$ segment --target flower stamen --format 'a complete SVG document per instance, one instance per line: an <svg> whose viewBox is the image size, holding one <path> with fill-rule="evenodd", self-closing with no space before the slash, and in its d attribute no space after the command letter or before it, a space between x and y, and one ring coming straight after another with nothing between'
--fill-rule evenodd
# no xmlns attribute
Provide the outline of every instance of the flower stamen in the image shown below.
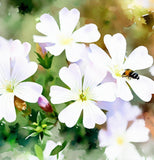
<svg viewBox="0 0 154 160"><path fill-rule="evenodd" d="M6 91L12 93L14 89L14 87L10 81L6 86L5 89L6 87Z"/></svg>
<svg viewBox="0 0 154 160"><path fill-rule="evenodd" d="M63 45L69 45L73 42L73 38L69 36L61 35L59 39L60 44Z"/></svg>
<svg viewBox="0 0 154 160"><path fill-rule="evenodd" d="M82 102L87 100L87 98L84 93L81 93L80 96L80 100L82 100Z"/></svg>
<svg viewBox="0 0 154 160"><path fill-rule="evenodd" d="M117 137L116 141L118 145L123 145L124 141L124 138L120 136L118 137Z"/></svg>

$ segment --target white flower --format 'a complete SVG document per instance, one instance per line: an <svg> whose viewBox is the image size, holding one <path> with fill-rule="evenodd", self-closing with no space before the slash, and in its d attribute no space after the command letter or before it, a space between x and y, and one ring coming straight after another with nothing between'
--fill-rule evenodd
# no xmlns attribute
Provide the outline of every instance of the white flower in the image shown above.
<svg viewBox="0 0 154 160"><path fill-rule="evenodd" d="M79 68L76 64L71 64L68 68L64 67L60 70L59 75L61 79L70 89L62 88L64 87L55 86L51 86L50 93L51 98L51 102L54 104L58 104L67 102L73 100L74 102L70 104L70 105L60 112L59 117L58 117L61 122L65 123L68 127L72 127L76 124L79 117L83 109L83 123L84 127L89 128L93 128L95 127L95 123L99 124L103 124L106 120L106 116L97 106L95 101L113 101L115 100L114 89L115 86L113 82L109 83L100 84L102 80L104 75L101 74L97 72L92 68L89 67L85 72L84 76L81 75L81 72ZM82 83L83 80L83 85Z"/></svg>
<svg viewBox="0 0 154 160"><path fill-rule="evenodd" d="M51 140L48 140L46 144L46 146L43 152L43 160L59 160L63 160L64 156L61 151L60 153L59 151L59 155L58 159L57 159L57 155L51 156L50 155L51 151L58 145L60 145L60 143L56 143ZM35 156L30 156L28 160L40 160Z"/></svg>
<svg viewBox="0 0 154 160"><path fill-rule="evenodd" d="M147 68L151 66L153 62L153 60L152 56L148 55L148 52L146 47L142 46L140 46L133 51L128 57L125 57L126 49L126 41L122 34L118 33L114 35L113 36L109 35L105 35L104 40L104 42L110 54L111 58L100 48L97 46L93 44L90 45L91 50L93 54L90 55L91 58L96 65L100 67L104 68L104 64L105 65L107 69L112 75L114 79L116 79L117 88L116 91L116 95L122 99L126 101L130 101L133 97L130 87L131 87L138 97L144 101L150 101L151 97L154 92L154 82L150 79L142 75L139 75L139 79L135 79L130 77L124 77L123 74L127 68L133 71L140 70Z"/></svg>
<svg viewBox="0 0 154 160"><path fill-rule="evenodd" d="M154 64L149 70L152 76L154 76Z"/></svg>
<svg viewBox="0 0 154 160"><path fill-rule="evenodd" d="M29 54L31 47L31 46L28 42L24 42L23 44L19 41L21 40L7 40L2 37L0 37L0 56L3 57L4 57L4 52L6 57L7 56L10 57L12 62L14 61L14 59L18 58L22 59L20 58L26 58L28 62L29 60Z"/></svg>
<svg viewBox="0 0 154 160"><path fill-rule="evenodd" d="M80 14L80 13L77 9L73 9L69 11L68 9L64 7L65 8L61 9L59 13L60 29L59 28L56 22L53 17L48 14L43 14L40 18L41 22L36 25L36 29L40 32L47 36L34 36L34 41L39 43L43 43L50 42L53 44L51 46L47 46L46 49L47 50L52 54L56 56L60 55L63 51L64 49L66 52L66 56L68 60L69 61L74 62L80 59L82 53L85 46L85 45L81 43L89 43L97 41L100 37L100 33L99 33L96 25L94 24L88 24L75 31L74 30L79 20ZM77 42L82 42L80 43Z"/></svg>
<svg viewBox="0 0 154 160"><path fill-rule="evenodd" d="M149 129L146 128L144 120L136 120L127 130L127 121L120 116L120 114L116 114L115 116L108 119L107 126L108 131L103 130L103 129L99 131L99 137L98 135L100 148L101 147L105 147L106 145L105 153L108 159L111 160L116 160L114 159L121 160L141 160L141 157L137 151L136 148L131 142L144 142L148 141L149 137L148 135L149 133Z"/></svg>
<svg viewBox="0 0 154 160"><path fill-rule="evenodd" d="M138 106L134 105L132 105L128 102L121 100L123 99L118 98L113 102L99 102L97 103L100 108L104 110L105 110L109 111L107 113L107 117L109 117L113 116L118 113L126 120L128 121L135 120L137 116L141 115L142 111L141 110Z"/></svg>
<svg viewBox="0 0 154 160"><path fill-rule="evenodd" d="M37 102L38 98L41 94L42 90L42 86L36 83L32 82L22 82L31 76L36 72L37 68L37 64L34 62L27 62L27 60L25 59L18 59L18 58L13 62L14 64L11 68L11 62L10 58L6 57L4 58L3 56L3 59L0 59L0 104L1 108L0 113L0 119L4 118L6 121L11 122L15 121L16 117L16 115L14 103L14 98L15 96L25 101L33 103Z"/></svg>

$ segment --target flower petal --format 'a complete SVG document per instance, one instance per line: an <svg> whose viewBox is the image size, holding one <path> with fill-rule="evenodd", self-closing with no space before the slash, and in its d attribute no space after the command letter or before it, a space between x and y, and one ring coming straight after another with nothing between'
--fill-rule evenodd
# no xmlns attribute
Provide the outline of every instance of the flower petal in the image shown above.
<svg viewBox="0 0 154 160"><path fill-rule="evenodd" d="M116 86L115 83L109 82L105 83L104 83L94 88L91 93L92 94L91 99L93 99L97 101L115 101L116 98L115 93Z"/></svg>
<svg viewBox="0 0 154 160"><path fill-rule="evenodd" d="M80 55L84 54L85 49L85 45L83 44L73 43L73 44L67 47L66 50L66 54L67 60L71 62L75 62L79 60L79 58L80 60L82 56Z"/></svg>
<svg viewBox="0 0 154 160"><path fill-rule="evenodd" d="M6 57L6 55L9 56L10 56L10 48L9 47L11 39L10 41L5 39L6 38L4 38L0 36L0 56L4 57L4 53Z"/></svg>
<svg viewBox="0 0 154 160"><path fill-rule="evenodd" d="M15 87L14 92L15 95L19 98L27 102L34 103L38 101L38 99L41 95L43 89L42 86L36 83L32 82L23 82L21 83Z"/></svg>
<svg viewBox="0 0 154 160"><path fill-rule="evenodd" d="M71 88L71 90L79 92L77 91L82 90L82 78L80 70L78 65L76 64L70 64L68 68L66 67L61 68L59 72L59 76L64 83Z"/></svg>
<svg viewBox="0 0 154 160"><path fill-rule="evenodd" d="M143 160L143 159L138 152L136 148L133 144L129 143L126 143L123 147L121 153L120 151L120 155L119 153L117 159L120 160Z"/></svg>
<svg viewBox="0 0 154 160"><path fill-rule="evenodd" d="M133 96L129 87L125 81L126 80L124 80L120 78L117 80L117 94L116 92L117 96L118 97L119 97L124 100L127 101L129 101L133 99Z"/></svg>
<svg viewBox="0 0 154 160"><path fill-rule="evenodd" d="M95 102L89 101L85 101L83 105L83 123L84 127L90 129L94 128L96 123L99 124L103 124L106 120L106 116L102 110L101 112L101 109L97 106L93 103Z"/></svg>
<svg viewBox="0 0 154 160"><path fill-rule="evenodd" d="M106 70L100 71L101 70L96 70L98 69L93 67L95 66L87 66L89 67L85 69L84 81L83 82L83 90L86 90L88 88L92 89L94 88L102 82L106 75Z"/></svg>
<svg viewBox="0 0 154 160"><path fill-rule="evenodd" d="M47 14L43 14L40 18L40 22L36 24L36 29L40 32L44 34L49 36L51 39L51 41L54 40L55 36L59 33L59 28L55 20L51 15Z"/></svg>
<svg viewBox="0 0 154 160"><path fill-rule="evenodd" d="M152 96L152 93L154 93L154 81L147 77L140 75L140 76L139 80L133 79L129 80L128 82L131 87L136 94L139 98L146 102L150 101Z"/></svg>
<svg viewBox="0 0 154 160"><path fill-rule="evenodd" d="M57 44L50 46L44 48L52 54L52 55L57 56L58 56L63 52L64 48L63 46Z"/></svg>
<svg viewBox="0 0 154 160"><path fill-rule="evenodd" d="M124 64L124 68L127 69L138 70L147 68L151 66L153 62L153 60L152 56L149 55L148 52L147 48L143 46L141 46L137 47L137 48L133 50L133 52L129 55Z"/></svg>
<svg viewBox="0 0 154 160"><path fill-rule="evenodd" d="M111 140L110 135L106 130L103 129L102 128L99 132L98 136L99 144L100 147L104 147L109 145Z"/></svg>
<svg viewBox="0 0 154 160"><path fill-rule="evenodd" d="M119 108L119 110L124 117L129 121L135 120L137 117L137 116L141 115L142 111L141 110L138 106L134 105L132 105L128 102L124 102L122 106L121 104L118 108Z"/></svg>
<svg viewBox="0 0 154 160"><path fill-rule="evenodd" d="M94 24L88 24L84 26L74 32L72 36L73 38L76 42L80 42L89 43L98 41L100 37L100 34L96 25Z"/></svg>
<svg viewBox="0 0 154 160"><path fill-rule="evenodd" d="M103 68L111 65L111 60L110 58L104 50L103 50L95 44L90 44L90 46L91 54L89 56L91 60L94 64L100 68L101 68L105 69Z"/></svg>
<svg viewBox="0 0 154 160"><path fill-rule="evenodd" d="M121 115L119 114L121 113L116 112L114 115L108 118L107 125L108 131L112 132L111 133L116 135L117 134L121 134L121 133L125 132L125 131L127 127L128 122L126 118Z"/></svg>
<svg viewBox="0 0 154 160"><path fill-rule="evenodd" d="M50 156L51 151L57 146L57 144L51 140L48 140L46 144L45 148L43 152L44 157L46 157Z"/></svg>
<svg viewBox="0 0 154 160"><path fill-rule="evenodd" d="M16 59L12 72L11 77L11 79L17 81L15 82L20 82L28 78L33 75L36 71L38 66L35 62L27 62L27 60L25 59Z"/></svg>
<svg viewBox="0 0 154 160"><path fill-rule="evenodd" d="M28 42L24 42L23 45L19 40L15 40L10 43L11 55L9 56L16 58L21 57L25 57L25 59L28 55L30 51L31 47L31 46Z"/></svg>
<svg viewBox="0 0 154 160"><path fill-rule="evenodd" d="M34 35L33 38L34 42L39 43L44 43L51 42L51 38L47 36L42 36Z"/></svg>
<svg viewBox="0 0 154 160"><path fill-rule="evenodd" d="M125 117L125 119L129 121L134 120L138 117L137 116L141 115L142 111L141 110L138 106L134 105L132 105L128 102L121 100L123 99L118 98L113 102L101 102L103 101L97 102L97 103L100 108L108 111L107 113L107 117L109 117L113 116L116 112L120 113L121 116Z"/></svg>
<svg viewBox="0 0 154 160"><path fill-rule="evenodd" d="M74 126L77 122L83 108L82 106L82 102L81 101L77 101L73 103L68 106L60 112L58 117L60 122L65 123L67 127L71 127L70 128Z"/></svg>
<svg viewBox="0 0 154 160"><path fill-rule="evenodd" d="M126 42L125 38L122 34L118 33L116 34L115 34L112 36L108 34L104 36L104 42L112 58L112 60L115 65L118 64L118 65L123 64L126 51Z"/></svg>
<svg viewBox="0 0 154 160"><path fill-rule="evenodd" d="M1 84L4 83L6 82L4 81L10 80L10 67L11 69L10 64L9 58L5 57L6 58L0 58L0 80Z"/></svg>
<svg viewBox="0 0 154 160"><path fill-rule="evenodd" d="M149 71L153 77L154 75L154 65L149 69Z"/></svg>
<svg viewBox="0 0 154 160"><path fill-rule="evenodd" d="M145 127L145 121L141 119L140 120L136 120L127 130L126 132L127 136L127 138L128 138L130 142L145 142L149 140L149 129Z"/></svg>
<svg viewBox="0 0 154 160"><path fill-rule="evenodd" d="M75 8L70 10L70 12L65 6L64 8L60 10L59 14L60 26L62 32L66 34L71 34L75 28L79 20L80 16L80 12L76 9Z"/></svg>
<svg viewBox="0 0 154 160"><path fill-rule="evenodd" d="M74 98L73 95L72 91L69 90L65 88L57 86L51 86L50 90L50 94L49 94L51 98L51 102L54 104L58 104L66 102L73 100L76 100L75 96Z"/></svg>
<svg viewBox="0 0 154 160"><path fill-rule="evenodd" d="M111 145L113 146L110 146L105 149L105 153L108 159L111 160L115 160L117 157L121 152L121 148L115 145Z"/></svg>
<svg viewBox="0 0 154 160"><path fill-rule="evenodd" d="M14 95L9 93L5 94L4 94L0 96L0 108L1 106L0 115L0 119L2 119L4 117L5 120L9 122L12 122L16 120L16 113L14 103Z"/></svg>

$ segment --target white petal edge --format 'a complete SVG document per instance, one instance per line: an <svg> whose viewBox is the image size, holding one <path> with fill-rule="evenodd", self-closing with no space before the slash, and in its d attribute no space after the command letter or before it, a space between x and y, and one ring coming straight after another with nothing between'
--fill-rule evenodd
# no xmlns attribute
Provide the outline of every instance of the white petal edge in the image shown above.
<svg viewBox="0 0 154 160"><path fill-rule="evenodd" d="M90 47L91 53L90 55L89 53L89 57L94 64L98 67L102 69L103 69L111 65L111 59L107 54L105 51L95 44L90 44L89 49Z"/></svg>
<svg viewBox="0 0 154 160"><path fill-rule="evenodd" d="M123 64L126 51L126 42L125 38L122 34L118 33L116 34L115 34L112 36L108 34L104 36L104 42L108 50L110 55L111 55L113 63L116 64L121 65L119 64Z"/></svg>
<svg viewBox="0 0 154 160"><path fill-rule="evenodd" d="M109 160L115 160L121 152L121 148L115 145L110 145L112 146L108 146L105 150L105 153L106 155Z"/></svg>
<svg viewBox="0 0 154 160"><path fill-rule="evenodd" d="M110 135L106 130L102 129L101 129L98 134L99 146L102 147L108 146L110 143L110 139L111 141Z"/></svg>
<svg viewBox="0 0 154 160"><path fill-rule="evenodd" d="M71 34L75 28L78 22L80 17L80 13L77 9L73 8L74 9L68 10L65 6L64 8L60 10L59 14L60 26L61 32L65 33L66 34Z"/></svg>
<svg viewBox="0 0 154 160"><path fill-rule="evenodd" d="M144 69L150 67L153 63L153 57L148 54L148 52L147 48L143 46L140 46L138 47L132 51L133 52L129 55L124 64L124 68L126 69L139 70Z"/></svg>
<svg viewBox="0 0 154 160"><path fill-rule="evenodd" d="M65 88L57 86L51 86L50 90L50 94L49 94L51 98L51 103L56 104L58 104L66 102L73 100L75 100L78 98L74 97L74 96L72 92L72 91L69 90Z"/></svg>
<svg viewBox="0 0 154 160"><path fill-rule="evenodd" d="M51 42L51 38L47 36L42 36L34 35L33 37L33 41L37 43L44 43Z"/></svg>
<svg viewBox="0 0 154 160"><path fill-rule="evenodd" d="M128 138L130 142L145 142L149 140L149 129L145 127L145 121L142 119L138 120L134 120L136 121L128 128L126 132L127 138Z"/></svg>
<svg viewBox="0 0 154 160"><path fill-rule="evenodd" d="M71 62L75 62L82 58L82 53L83 55L85 51L85 47L87 47L83 44L73 43L73 44L68 46L66 49L66 54L67 60Z"/></svg>
<svg viewBox="0 0 154 160"><path fill-rule="evenodd" d="M129 87L124 79L119 78L118 80L117 78L117 88L116 93L117 97L119 97L125 101L129 101L133 99L133 96Z"/></svg>
<svg viewBox="0 0 154 160"><path fill-rule="evenodd" d="M68 68L66 67L62 67L59 72L59 76L64 83L71 88L72 91L76 91L79 92L79 90L82 90L82 77L79 66L76 64L70 64Z"/></svg>
<svg viewBox="0 0 154 160"><path fill-rule="evenodd" d="M0 80L1 84L5 83L5 81L10 80L10 68L11 68L10 64L9 57L3 57L5 58L0 58Z"/></svg>
<svg viewBox="0 0 154 160"><path fill-rule="evenodd" d="M105 83L104 83L94 88L91 93L92 95L92 97L91 98L97 101L108 101L110 102L115 101L116 97L115 93L116 87L115 83L109 82Z"/></svg>
<svg viewBox="0 0 154 160"><path fill-rule="evenodd" d="M51 140L48 140L46 144L45 148L43 152L44 157L46 157L50 156L51 151L57 146L57 144Z"/></svg>
<svg viewBox="0 0 154 160"><path fill-rule="evenodd" d="M140 76L139 80L133 79L129 80L128 82L131 87L136 94L139 98L146 102L150 101L152 97L152 93L154 93L154 81L147 77L140 75Z"/></svg>
<svg viewBox="0 0 154 160"><path fill-rule="evenodd" d="M73 103L68 106L60 112L58 117L59 121L66 124L66 126L70 128L74 126L77 122L80 116L81 112L83 108L82 103L81 101L77 101Z"/></svg>
<svg viewBox="0 0 154 160"><path fill-rule="evenodd" d="M27 62L27 59L23 58L22 59L20 58L21 59L16 59L15 62L12 72L11 77L12 80L15 80L15 82L20 82L28 78L34 74L37 70L38 66L36 62Z"/></svg>
<svg viewBox="0 0 154 160"><path fill-rule="evenodd" d="M138 152L135 146L134 145L130 143L126 143L123 147L121 152L118 156L117 159L120 160L143 160L143 159Z"/></svg>
<svg viewBox="0 0 154 160"><path fill-rule="evenodd" d="M14 103L14 95L11 93L7 93L0 96L0 105L1 109L0 114L0 119L4 118L6 121L11 122L15 121L16 119L16 113Z"/></svg>
<svg viewBox="0 0 154 160"><path fill-rule="evenodd" d="M94 24L86 24L86 25L75 31L72 36L73 38L76 42L80 42L89 43L98 41L100 37L100 34L96 25Z"/></svg>
<svg viewBox="0 0 154 160"><path fill-rule="evenodd" d="M51 39L52 41L59 32L59 28L55 20L51 15L47 14L43 14L40 18L40 22L36 24L36 29L40 32L46 35L51 37Z"/></svg>
<svg viewBox="0 0 154 160"><path fill-rule="evenodd" d="M41 95L43 89L42 86L34 82L23 82L21 83L15 87L14 92L14 93L16 96L17 97L27 102L34 103L35 103L39 100L38 99Z"/></svg>
<svg viewBox="0 0 154 160"><path fill-rule="evenodd" d="M93 66L91 65L92 66L88 66L88 68L85 68L84 78L83 85L83 90L86 90L88 87L90 90L94 88L102 82L106 75L106 70L102 71L101 71Z"/></svg>
<svg viewBox="0 0 154 160"><path fill-rule="evenodd" d="M44 48L51 53L51 54L55 56L59 56L64 50L65 48L62 46L58 44L54 44L54 45L47 47Z"/></svg>
<svg viewBox="0 0 154 160"><path fill-rule="evenodd" d="M121 113L116 112L113 116L109 117L108 116L107 123L107 127L108 131L112 133L113 135L116 134L114 135L119 134L120 134L124 133L127 127L128 123L127 119L121 115L119 114Z"/></svg>
<svg viewBox="0 0 154 160"><path fill-rule="evenodd" d="M106 120L106 116L102 110L101 112L101 109L97 106L96 106L94 102L90 101L85 101L83 105L83 124L85 128L91 129L95 127L95 124L100 124L100 125L104 123L105 123Z"/></svg>

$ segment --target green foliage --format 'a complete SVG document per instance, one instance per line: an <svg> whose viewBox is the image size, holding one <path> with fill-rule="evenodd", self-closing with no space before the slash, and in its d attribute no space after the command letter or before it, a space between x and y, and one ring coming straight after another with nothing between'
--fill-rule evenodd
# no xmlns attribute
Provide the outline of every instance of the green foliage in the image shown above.
<svg viewBox="0 0 154 160"><path fill-rule="evenodd" d="M51 68L52 62L54 56L53 55L49 56L50 53L47 53L44 58L39 54L40 53L35 52L37 55L38 56L37 60L38 60L40 65L46 69L47 69Z"/></svg>
<svg viewBox="0 0 154 160"><path fill-rule="evenodd" d="M57 157L58 157L59 152L63 150L66 146L67 145L67 141L64 141L62 145L58 145L51 151L50 155L57 155ZM57 158L57 159L58 159L58 158Z"/></svg>
<svg viewBox="0 0 154 160"><path fill-rule="evenodd" d="M31 126L22 127L25 129L30 131L32 133L30 134L25 138L28 139L30 137L34 137L39 136L40 141L42 141L44 135L49 136L51 136L51 131L50 131L54 126L55 122L56 124L56 119L48 118L50 117L42 118L42 117L40 112L39 111L36 118L36 122L33 122L31 125Z"/></svg>
<svg viewBox="0 0 154 160"><path fill-rule="evenodd" d="M36 144L34 148L35 150L35 152L36 154L39 159L40 160L44 160L43 157L43 153L42 148L38 145Z"/></svg>

